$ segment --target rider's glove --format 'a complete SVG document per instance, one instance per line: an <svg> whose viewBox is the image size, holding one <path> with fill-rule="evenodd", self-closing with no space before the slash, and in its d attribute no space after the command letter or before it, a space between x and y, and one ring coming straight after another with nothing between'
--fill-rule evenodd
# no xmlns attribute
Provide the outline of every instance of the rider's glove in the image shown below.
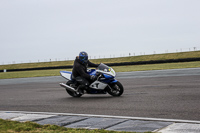
<svg viewBox="0 0 200 133"><path fill-rule="evenodd" d="M93 82L96 78L96 76L95 75L91 75L90 78Z"/></svg>

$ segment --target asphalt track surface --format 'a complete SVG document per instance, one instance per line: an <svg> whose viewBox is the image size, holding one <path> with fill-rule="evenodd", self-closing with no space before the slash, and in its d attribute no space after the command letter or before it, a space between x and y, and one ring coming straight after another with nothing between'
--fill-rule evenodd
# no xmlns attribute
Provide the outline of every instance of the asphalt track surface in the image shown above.
<svg viewBox="0 0 200 133"><path fill-rule="evenodd" d="M59 83L66 80L59 76L51 77L26 78L14 79L6 79L0 80L0 111L21 111L44 112L70 113L85 114L104 115L125 116L138 117L159 118L172 119L195 120L200 120L200 68L193 68L191 69L181 69L165 70L149 71L133 72L117 73L117 78L123 85L125 90L123 95L120 97L113 97L107 94L105 95L84 95L80 98L74 98L69 96L64 89L59 86Z"/></svg>

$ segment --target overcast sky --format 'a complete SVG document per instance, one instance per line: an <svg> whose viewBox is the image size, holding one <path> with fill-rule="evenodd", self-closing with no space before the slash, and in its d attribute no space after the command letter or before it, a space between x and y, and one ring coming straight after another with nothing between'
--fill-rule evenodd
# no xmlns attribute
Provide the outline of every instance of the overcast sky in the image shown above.
<svg viewBox="0 0 200 133"><path fill-rule="evenodd" d="M14 63L36 62L41 61L73 59L78 55L80 51L85 51L93 58L104 57L129 55L129 53L138 55L141 54L153 54L155 50L157 53L174 52L183 50L194 50L194 46L200 49L200 0L0 0L0 64Z"/></svg>

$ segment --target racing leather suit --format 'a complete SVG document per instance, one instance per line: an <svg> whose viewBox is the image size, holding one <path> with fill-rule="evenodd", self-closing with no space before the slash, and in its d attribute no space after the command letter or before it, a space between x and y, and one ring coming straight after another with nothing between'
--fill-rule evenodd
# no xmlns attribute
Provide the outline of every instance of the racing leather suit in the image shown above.
<svg viewBox="0 0 200 133"><path fill-rule="evenodd" d="M88 86L90 82L89 83L90 79L90 75L87 73L87 69L88 65L90 67L98 67L98 65L93 63L92 63L88 60L86 64L81 62L77 56L76 59L75 59L72 72L73 78L75 78L77 82L81 85Z"/></svg>

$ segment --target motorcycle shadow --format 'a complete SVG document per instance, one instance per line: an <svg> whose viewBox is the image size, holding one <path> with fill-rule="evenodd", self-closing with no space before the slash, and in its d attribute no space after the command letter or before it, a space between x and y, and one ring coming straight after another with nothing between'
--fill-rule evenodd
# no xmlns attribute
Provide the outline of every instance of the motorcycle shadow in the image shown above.
<svg viewBox="0 0 200 133"><path fill-rule="evenodd" d="M103 100L107 99L106 100L110 99L114 100L113 99L119 98L117 99L122 98L122 96L118 97L114 97L109 95L88 95L90 94L86 95L88 94L85 95L81 97L69 97L71 96L63 98L62 97L63 100L72 101L94 101Z"/></svg>

